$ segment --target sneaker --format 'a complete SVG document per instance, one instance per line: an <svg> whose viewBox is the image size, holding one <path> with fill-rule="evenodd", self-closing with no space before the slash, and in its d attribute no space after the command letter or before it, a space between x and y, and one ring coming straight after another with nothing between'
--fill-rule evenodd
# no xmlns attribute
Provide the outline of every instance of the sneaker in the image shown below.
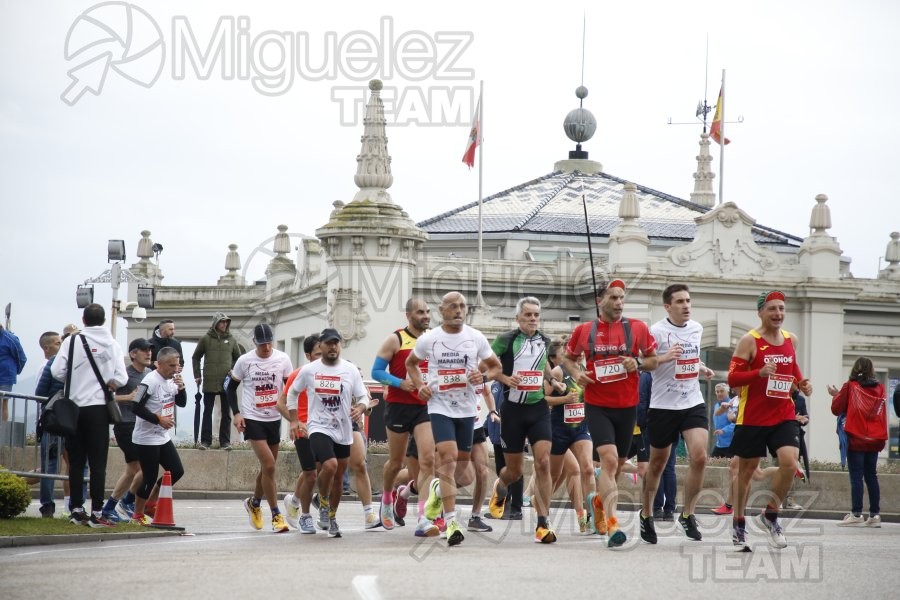
<svg viewBox="0 0 900 600"><path fill-rule="evenodd" d="M797 503L792 496L786 498L783 504L783 508L789 510L802 510L803 506Z"/></svg>
<svg viewBox="0 0 900 600"><path fill-rule="evenodd" d="M880 515L871 515L866 521L864 525L868 527L879 528L881 527L881 519Z"/></svg>
<svg viewBox="0 0 900 600"><path fill-rule="evenodd" d="M645 517L641 514L639 515L640 525L640 537L645 543L652 544L657 544L658 540L658 537L655 531L655 525L654 527L653 517Z"/></svg>
<svg viewBox="0 0 900 600"><path fill-rule="evenodd" d="M592 533L589 516L587 511L583 511L577 515L578 531L579 535L591 535Z"/></svg>
<svg viewBox="0 0 900 600"><path fill-rule="evenodd" d="M231 452L232 448L231 444L224 444L226 445L221 445L220 448L222 450Z"/></svg>
<svg viewBox="0 0 900 600"><path fill-rule="evenodd" d="M54 518L54 509L52 505L42 505L39 509L42 518Z"/></svg>
<svg viewBox="0 0 900 600"><path fill-rule="evenodd" d="M152 518L155 517L156 507L156 502L152 502L148 501L145 505L144 513Z"/></svg>
<svg viewBox="0 0 900 600"><path fill-rule="evenodd" d="M500 483L499 477L493 484L492 493L488 506L488 510L492 518L499 519L503 518L503 514L505 509L506 495L500 498L497 490Z"/></svg>
<svg viewBox="0 0 900 600"><path fill-rule="evenodd" d="M321 509L320 508L320 500L319 495L318 493L314 493L311 499L311 505L317 510Z"/></svg>
<svg viewBox="0 0 900 600"><path fill-rule="evenodd" d="M77 509L77 508L70 513L69 521L73 524L80 525L87 525L90 518L83 509Z"/></svg>
<svg viewBox="0 0 900 600"><path fill-rule="evenodd" d="M454 518L447 526L447 538L448 546L452 546L459 545L464 540L464 536L460 527L456 520Z"/></svg>
<svg viewBox="0 0 900 600"><path fill-rule="evenodd" d="M588 505L592 523L595 531L600 535L607 535L608 531L607 522L605 513L600 495L592 492L588 496Z"/></svg>
<svg viewBox="0 0 900 600"><path fill-rule="evenodd" d="M414 534L417 537L433 537L438 536L440 532L439 529L432 521L422 517L418 522Z"/></svg>
<svg viewBox="0 0 900 600"><path fill-rule="evenodd" d="M686 517L682 514L678 516L678 522L685 533L687 537L695 541L702 541L702 535L697 526L695 516L692 514Z"/></svg>
<svg viewBox="0 0 900 600"><path fill-rule="evenodd" d="M373 511L365 515L364 524L365 529L368 530L374 529L378 527L385 526L386 529L388 529L383 522L378 519L378 518Z"/></svg>
<svg viewBox="0 0 900 600"><path fill-rule="evenodd" d="M853 527L860 526L865 524L865 520L860 514L859 516L851 514L846 514L843 520L837 523L838 526L847 527Z"/></svg>
<svg viewBox="0 0 900 600"><path fill-rule="evenodd" d="M557 537L554 531L548 527L544 527L538 526L535 531L534 541L537 543L548 544L553 543L557 541Z"/></svg>
<svg viewBox="0 0 900 600"><path fill-rule="evenodd" d="M316 529L311 515L307 514L299 516L299 529L302 534L316 534Z"/></svg>
<svg viewBox="0 0 900 600"><path fill-rule="evenodd" d="M672 511L668 511L668 510L663 512L662 520L665 521L670 522L674 522L675 520L674 512Z"/></svg>
<svg viewBox="0 0 900 600"><path fill-rule="evenodd" d="M262 511L260 507L253 505L251 498L246 498L243 503L245 510L247 511L251 526L257 530L262 530L263 524Z"/></svg>
<svg viewBox="0 0 900 600"><path fill-rule="evenodd" d="M288 525L285 521L284 516L280 513L276 513L272 518L272 528L275 533L282 533L290 531Z"/></svg>
<svg viewBox="0 0 900 600"><path fill-rule="evenodd" d="M467 526L467 531L474 532L492 532L493 530L491 526L484 523L480 516L474 516L469 519Z"/></svg>
<svg viewBox="0 0 900 600"><path fill-rule="evenodd" d="M394 524L399 527L404 527L405 525L405 519L402 517L400 517L395 514L394 517ZM395 504L395 508L396 510L396 506Z"/></svg>
<svg viewBox="0 0 900 600"><path fill-rule="evenodd" d="M523 495L523 507L530 507L531 505L531 496L525 495Z"/></svg>
<svg viewBox="0 0 900 600"><path fill-rule="evenodd" d="M665 519L665 512L661 509L654 509L653 518L657 521L664 521Z"/></svg>
<svg viewBox="0 0 900 600"><path fill-rule="evenodd" d="M96 514L92 513L88 519L84 524L92 528L115 528L115 523L111 522L103 517L102 514Z"/></svg>
<svg viewBox="0 0 900 600"><path fill-rule="evenodd" d="M729 515L733 515L733 507L723 503L722 505L714 509L710 509L712 513L720 516Z"/></svg>
<svg viewBox="0 0 900 600"><path fill-rule="evenodd" d="M807 479L804 471L799 468L795 469L795 473L794 477L801 480L802 482L806 483Z"/></svg>
<svg viewBox="0 0 900 600"><path fill-rule="evenodd" d="M760 513L760 521L763 527L768 533L767 543L774 548L778 549L787 547L787 543L781 527L777 520L773 522L766 518L765 513Z"/></svg>
<svg viewBox="0 0 900 600"><path fill-rule="evenodd" d="M382 502L380 508L380 515L381 523L386 530L391 530L394 526L394 511L393 504L384 502ZM367 529L368 527L368 520L367 522Z"/></svg>
<svg viewBox="0 0 900 600"><path fill-rule="evenodd" d="M341 532L336 519L330 519L328 530L328 537L333 538L342 538Z"/></svg>
<svg viewBox="0 0 900 600"><path fill-rule="evenodd" d="M732 541L733 545L737 547L739 552L752 552L752 550L747 542L747 540L745 528L737 526L733 527Z"/></svg>
<svg viewBox="0 0 900 600"><path fill-rule="evenodd" d="M430 483L429 490L429 494L424 508L425 517L432 520L436 519L440 514L442 506L441 497L439 491L440 480L436 478Z"/></svg>
<svg viewBox="0 0 900 600"><path fill-rule="evenodd" d="M207 444L202 442L197 445L197 449L200 450L207 450L211 447Z"/></svg>
<svg viewBox="0 0 900 600"><path fill-rule="evenodd" d="M523 514L521 510L512 510L504 513L503 520L523 520Z"/></svg>
<svg viewBox="0 0 900 600"><path fill-rule="evenodd" d="M130 521L131 524L145 527L151 525L151 520L148 516L144 515L140 515L136 517L133 517Z"/></svg>
<svg viewBox="0 0 900 600"><path fill-rule="evenodd" d="M447 524L442 516L434 518L433 523L438 529L440 533L446 533Z"/></svg>
<svg viewBox="0 0 900 600"><path fill-rule="evenodd" d="M618 527L618 520L614 517L609 517L607 525L607 530L609 531L608 548L617 548L623 546L627 538L625 534Z"/></svg>
<svg viewBox="0 0 900 600"><path fill-rule="evenodd" d="M293 506L294 494L288 494L284 495L283 502L284 512L283 514L285 519L290 526L296 529L299 527L299 520L300 506Z"/></svg>
<svg viewBox="0 0 900 600"><path fill-rule="evenodd" d="M318 511L319 515L317 525L318 528L322 530L329 530L330 523L329 508L328 506L320 505Z"/></svg>
<svg viewBox="0 0 900 600"><path fill-rule="evenodd" d="M400 485L394 493L394 514L395 518L404 519L407 513L408 503L408 498L403 497L401 492L405 491L408 487L407 485Z"/></svg>
<svg viewBox="0 0 900 600"><path fill-rule="evenodd" d="M134 503L127 503L120 500L117 504L115 508L116 513L118 514L123 521L129 521L133 518L134 510Z"/></svg>
<svg viewBox="0 0 900 600"><path fill-rule="evenodd" d="M102 518L111 523L116 524L122 521L122 520L114 509L109 511L102 511L101 516Z"/></svg>

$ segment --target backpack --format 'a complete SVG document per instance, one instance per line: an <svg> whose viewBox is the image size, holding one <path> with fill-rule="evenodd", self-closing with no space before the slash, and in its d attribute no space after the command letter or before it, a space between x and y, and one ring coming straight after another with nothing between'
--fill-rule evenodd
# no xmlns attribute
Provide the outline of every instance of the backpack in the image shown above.
<svg viewBox="0 0 900 600"><path fill-rule="evenodd" d="M865 388L855 381L851 381L849 385L849 391L846 421L844 427L847 433L863 440L882 441L888 439L888 431L886 399L873 391L883 389L880 385L873 388Z"/></svg>

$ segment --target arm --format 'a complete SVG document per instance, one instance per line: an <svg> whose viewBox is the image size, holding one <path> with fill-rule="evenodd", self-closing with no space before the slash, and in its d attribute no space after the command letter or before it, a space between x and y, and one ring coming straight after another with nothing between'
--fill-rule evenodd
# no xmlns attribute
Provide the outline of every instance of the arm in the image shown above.
<svg viewBox="0 0 900 600"><path fill-rule="evenodd" d="M401 379L388 371L390 361L400 349L400 342L397 335L392 334L387 337L378 351L371 370L372 378L385 385L401 389L408 392L412 392L416 389L413 383L410 379Z"/></svg>
<svg viewBox="0 0 900 600"><path fill-rule="evenodd" d="M849 382L845 382L839 390L835 387L830 385L827 386L827 391L832 397L831 410L834 415L846 414L849 400Z"/></svg>
<svg viewBox="0 0 900 600"><path fill-rule="evenodd" d="M775 368L774 364L768 363L761 369L751 369L750 364L755 357L755 342L753 337L748 334L744 334L738 343L730 363L727 381L730 387L735 388L747 385L753 381L758 377L767 377L775 372Z"/></svg>
<svg viewBox="0 0 900 600"><path fill-rule="evenodd" d="M490 380L498 380L502 381L503 377L502 372L502 364L495 354L491 353L490 356L482 360L480 364L486 368L486 372L483 379Z"/></svg>
<svg viewBox="0 0 900 600"><path fill-rule="evenodd" d="M160 425L162 424L159 416L151 412L147 409L146 404L149 399L151 394L146 384L140 384L135 391L140 400L134 403L133 410L135 415L153 424Z"/></svg>
<svg viewBox="0 0 900 600"><path fill-rule="evenodd" d="M41 373L38 383L35 390L35 395L47 397L49 395L52 379L51 371L52 363L45 366Z"/></svg>
<svg viewBox="0 0 900 600"><path fill-rule="evenodd" d="M199 385L202 380L201 372L201 360L205 353L205 344L206 336L203 336L198 343L195 350L192 355L192 369L195 376L195 382Z"/></svg>
<svg viewBox="0 0 900 600"><path fill-rule="evenodd" d="M419 365L422 360L416 355L415 350L409 353L406 362L407 374L415 387L420 399L427 401L431 398L432 394L431 389L423 383L421 371Z"/></svg>
<svg viewBox="0 0 900 600"><path fill-rule="evenodd" d="M240 432L244 432L245 426L244 419L240 412L239 404L237 396L237 389L240 384L240 380L234 377L233 372L229 372L229 378L226 390L226 397L233 415L233 420L235 428Z"/></svg>

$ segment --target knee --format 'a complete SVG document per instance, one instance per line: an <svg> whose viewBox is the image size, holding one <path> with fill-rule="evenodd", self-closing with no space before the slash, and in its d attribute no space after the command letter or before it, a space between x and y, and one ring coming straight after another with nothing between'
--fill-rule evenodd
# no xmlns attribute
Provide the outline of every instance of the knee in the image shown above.
<svg viewBox="0 0 900 600"><path fill-rule="evenodd" d="M184 471L183 467L179 467L170 471L171 476L173 485L183 477Z"/></svg>
<svg viewBox="0 0 900 600"><path fill-rule="evenodd" d="M329 459L321 464L321 474L324 476L332 476L336 473L337 469L337 461L334 459Z"/></svg>
<svg viewBox="0 0 900 600"><path fill-rule="evenodd" d="M707 466L708 457L705 451L701 451L693 454L690 458L690 464L693 469L703 469Z"/></svg>

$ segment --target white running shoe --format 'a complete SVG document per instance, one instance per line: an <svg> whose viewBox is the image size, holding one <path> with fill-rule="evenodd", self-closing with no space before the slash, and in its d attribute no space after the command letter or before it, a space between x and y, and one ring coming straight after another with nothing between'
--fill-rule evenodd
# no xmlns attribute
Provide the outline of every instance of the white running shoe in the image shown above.
<svg viewBox="0 0 900 600"><path fill-rule="evenodd" d="M283 515L288 524L295 529L299 528L299 506L294 506L293 502L294 500L294 495L289 493L284 496L283 501L284 511Z"/></svg>
<svg viewBox="0 0 900 600"><path fill-rule="evenodd" d="M865 524L865 519L860 515L858 516L851 513L845 515L842 521L838 522L837 525L843 527L852 527L861 526Z"/></svg>

